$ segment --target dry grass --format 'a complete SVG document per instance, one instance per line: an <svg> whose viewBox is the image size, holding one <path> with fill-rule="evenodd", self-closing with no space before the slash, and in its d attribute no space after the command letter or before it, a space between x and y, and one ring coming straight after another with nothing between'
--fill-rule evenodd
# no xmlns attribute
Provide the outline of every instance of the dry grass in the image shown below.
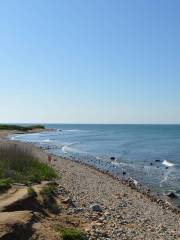
<svg viewBox="0 0 180 240"><path fill-rule="evenodd" d="M20 183L28 184L36 182L40 182L44 180L52 180L58 177L54 169L46 164L42 162L36 157L35 157L31 151L26 148L24 148L20 145L16 144L2 144L4 145L0 145L0 181L8 181Z"/></svg>

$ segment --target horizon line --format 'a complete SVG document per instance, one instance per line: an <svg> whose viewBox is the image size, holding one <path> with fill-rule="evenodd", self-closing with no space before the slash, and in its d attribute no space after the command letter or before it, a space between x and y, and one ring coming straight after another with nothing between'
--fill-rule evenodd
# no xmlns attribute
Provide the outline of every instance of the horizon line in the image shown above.
<svg viewBox="0 0 180 240"><path fill-rule="evenodd" d="M180 121L179 123L168 122L170 123L160 123L156 122L150 123L139 123L141 122L137 123L99 123L101 122L93 123L87 123L71 122L73 123L69 122L64 123L62 122L63 123L53 122L0 122L0 124L41 124L48 125L52 124L57 125L180 125Z"/></svg>

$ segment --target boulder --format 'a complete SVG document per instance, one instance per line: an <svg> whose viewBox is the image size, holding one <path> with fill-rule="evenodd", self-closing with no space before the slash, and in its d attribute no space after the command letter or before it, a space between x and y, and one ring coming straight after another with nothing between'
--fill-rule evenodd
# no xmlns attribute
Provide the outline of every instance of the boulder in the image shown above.
<svg viewBox="0 0 180 240"><path fill-rule="evenodd" d="M98 212L102 212L102 209L100 205L98 204L91 204L90 207L91 211Z"/></svg>
<svg viewBox="0 0 180 240"><path fill-rule="evenodd" d="M174 198L174 199L179 197L173 192L170 192L165 195L168 196L170 198Z"/></svg>

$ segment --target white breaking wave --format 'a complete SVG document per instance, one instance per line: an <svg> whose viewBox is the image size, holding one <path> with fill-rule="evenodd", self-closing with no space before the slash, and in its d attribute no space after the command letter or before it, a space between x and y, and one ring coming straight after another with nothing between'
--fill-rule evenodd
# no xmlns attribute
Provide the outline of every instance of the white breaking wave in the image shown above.
<svg viewBox="0 0 180 240"><path fill-rule="evenodd" d="M66 145L62 147L62 152L65 153L72 152L72 148L71 148Z"/></svg>
<svg viewBox="0 0 180 240"><path fill-rule="evenodd" d="M116 166L120 166L120 163L116 161L111 161L111 165L112 164Z"/></svg>
<svg viewBox="0 0 180 240"><path fill-rule="evenodd" d="M164 165L170 167L174 166L175 164L172 163L166 160L165 160L161 163Z"/></svg>
<svg viewBox="0 0 180 240"><path fill-rule="evenodd" d="M63 145L61 149L63 153L78 153L85 154L86 152L81 151L75 148L73 148L70 146L78 144L78 142L73 142L75 143L71 143Z"/></svg>
<svg viewBox="0 0 180 240"><path fill-rule="evenodd" d="M64 130L62 131L71 132L78 132L82 130L74 129L67 129L69 130Z"/></svg>
<svg viewBox="0 0 180 240"><path fill-rule="evenodd" d="M41 142L51 142L53 140L47 139L46 139Z"/></svg>

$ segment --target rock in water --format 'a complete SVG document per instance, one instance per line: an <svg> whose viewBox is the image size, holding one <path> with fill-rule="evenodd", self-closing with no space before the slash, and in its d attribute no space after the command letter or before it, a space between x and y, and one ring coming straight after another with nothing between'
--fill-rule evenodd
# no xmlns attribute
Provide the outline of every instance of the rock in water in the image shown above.
<svg viewBox="0 0 180 240"><path fill-rule="evenodd" d="M171 198L178 198L178 196L173 192L171 192L165 195Z"/></svg>

